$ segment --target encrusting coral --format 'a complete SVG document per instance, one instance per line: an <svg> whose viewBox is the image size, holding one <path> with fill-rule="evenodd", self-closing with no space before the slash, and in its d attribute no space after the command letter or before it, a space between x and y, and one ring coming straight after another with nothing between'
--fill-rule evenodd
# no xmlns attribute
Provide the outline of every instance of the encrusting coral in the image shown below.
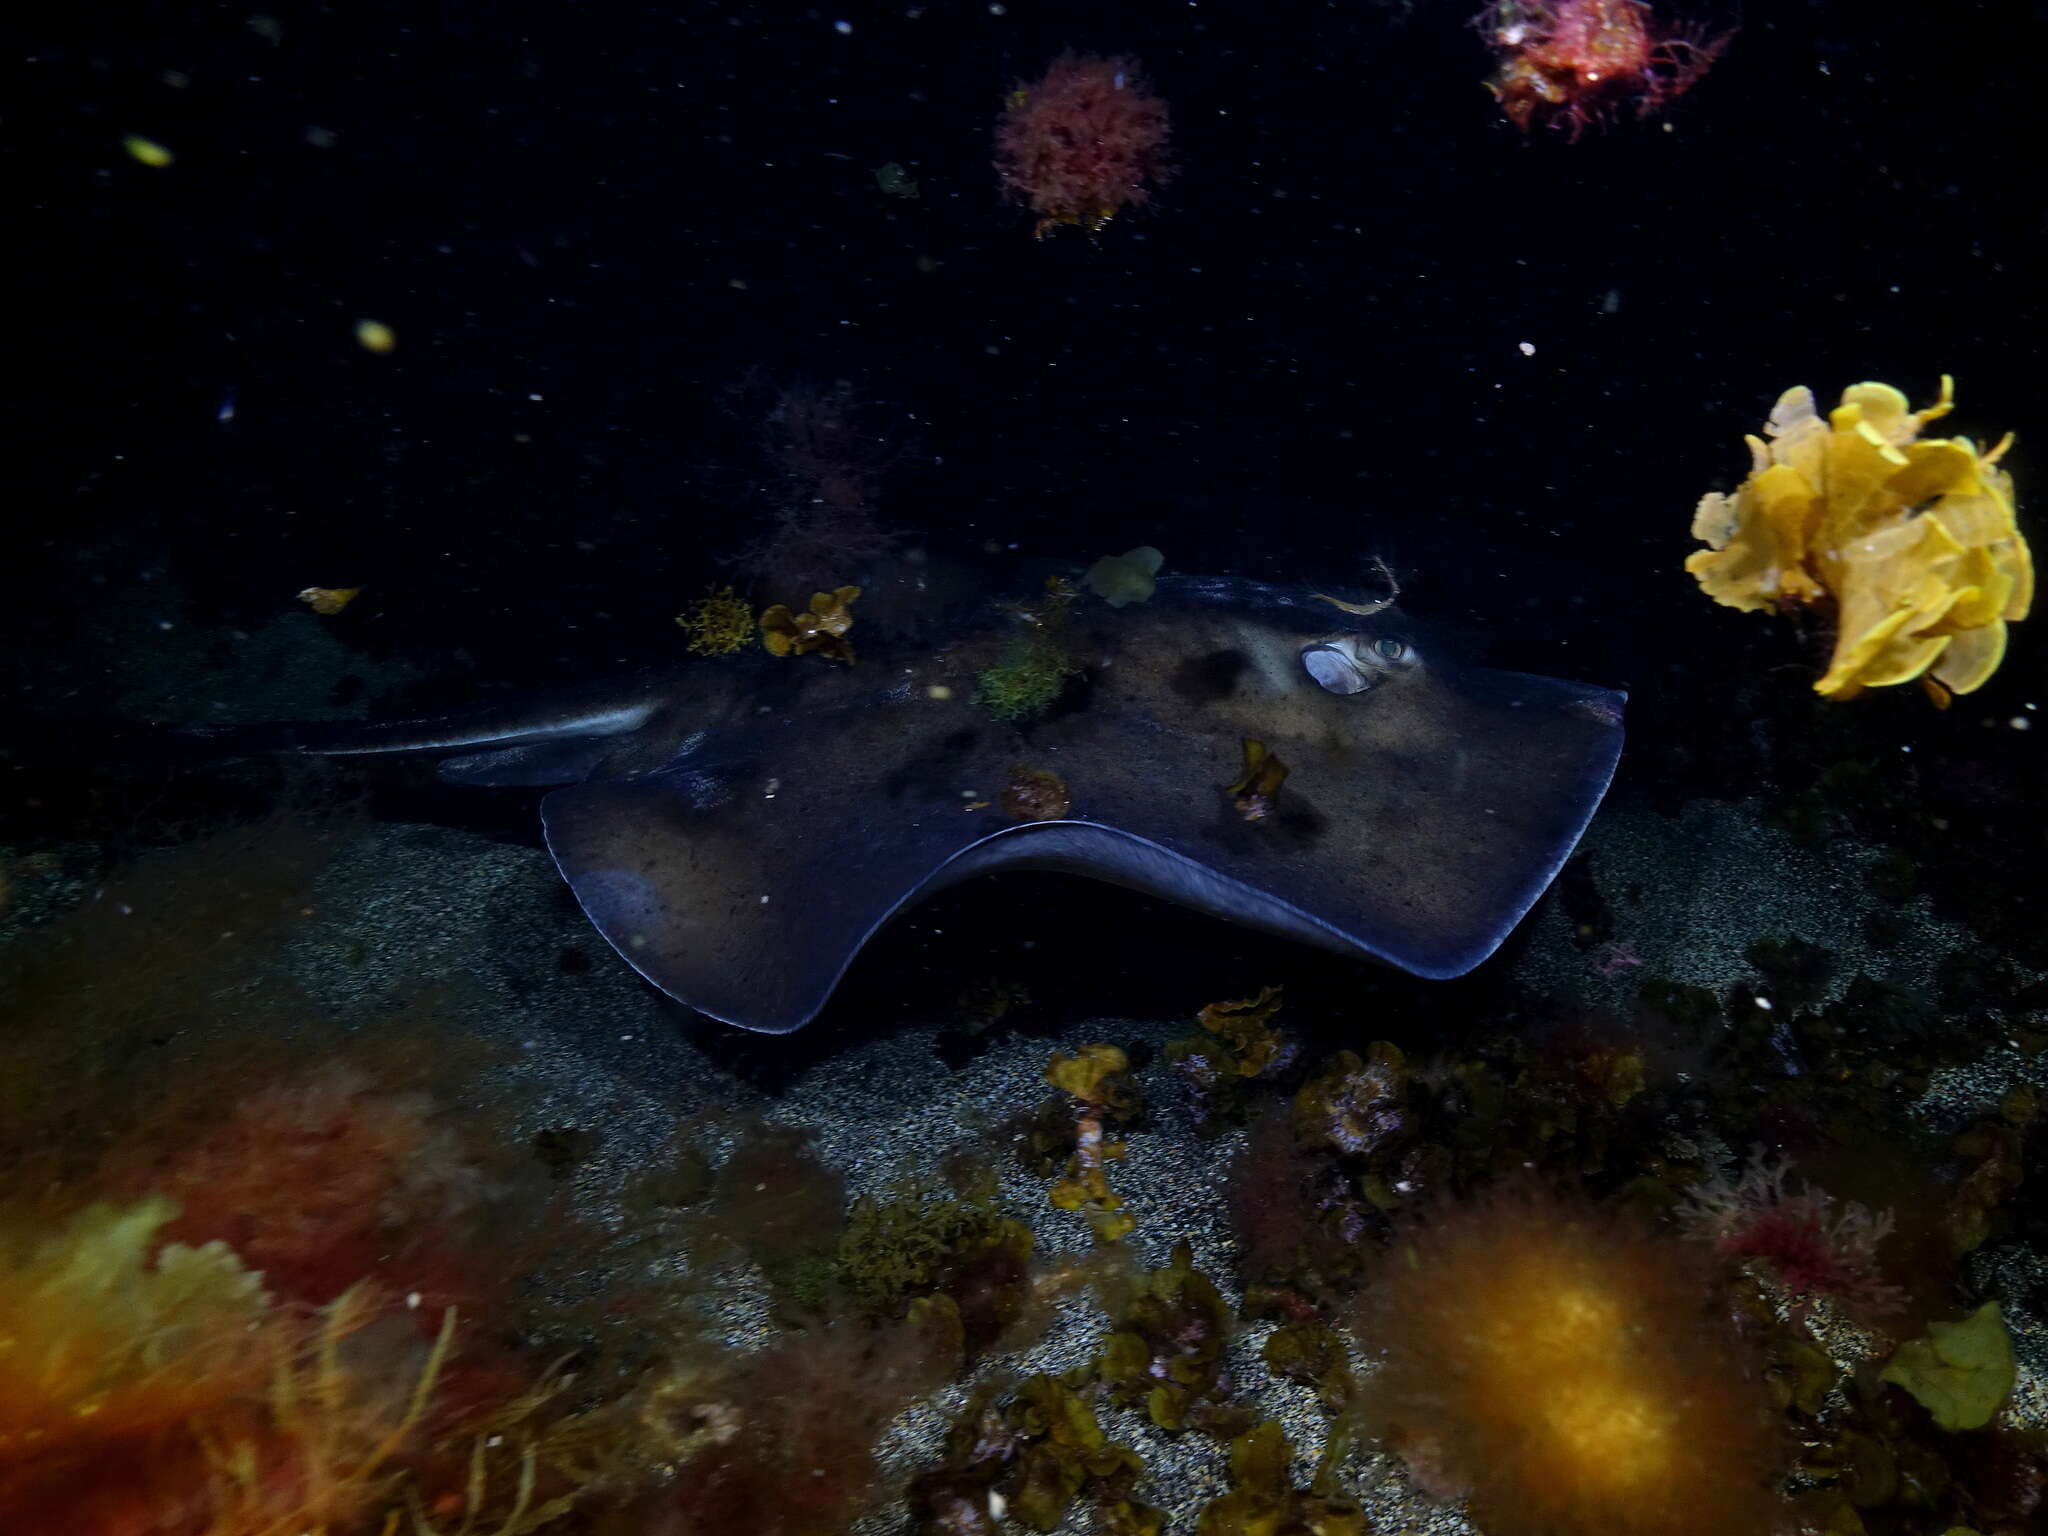
<svg viewBox="0 0 2048 1536"><path fill-rule="evenodd" d="M1837 625L1833 657L1814 689L1825 697L1846 701L1865 689L1921 679L1937 703L1981 687L2004 659L2007 623L2027 617L2034 579L2028 545L2016 526L2011 477L1998 465L2012 438L1981 454L1969 438L1921 439L1922 427L1952 410L1953 380L1944 375L1940 398L1931 407L1911 412L1903 394L1885 383L1852 384L1824 420L1803 385L1781 395L1760 438L1751 435L1752 473L1732 495L1710 493L1699 503L1691 533L1711 547L1688 556L1684 566L1714 601L1746 611L1805 606L1832 608Z"/></svg>

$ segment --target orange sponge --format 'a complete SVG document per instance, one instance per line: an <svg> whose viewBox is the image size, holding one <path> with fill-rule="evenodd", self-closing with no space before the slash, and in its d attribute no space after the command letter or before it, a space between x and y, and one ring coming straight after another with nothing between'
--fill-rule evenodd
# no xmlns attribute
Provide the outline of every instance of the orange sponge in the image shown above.
<svg viewBox="0 0 2048 1536"><path fill-rule="evenodd" d="M1469 1495L1476 1522L1491 1536L1596 1536L1596 1532L1672 1536L1763 1536L1785 1508L1772 1488L1786 1460L1753 1353L1736 1334L1700 1256L1680 1238L1653 1233L1589 1203L1517 1181L1479 1199L1452 1206L1398 1239L1366 1301L1360 1325L1365 1345L1384 1351L1384 1367L1366 1383L1368 1414L1426 1488Z"/></svg>

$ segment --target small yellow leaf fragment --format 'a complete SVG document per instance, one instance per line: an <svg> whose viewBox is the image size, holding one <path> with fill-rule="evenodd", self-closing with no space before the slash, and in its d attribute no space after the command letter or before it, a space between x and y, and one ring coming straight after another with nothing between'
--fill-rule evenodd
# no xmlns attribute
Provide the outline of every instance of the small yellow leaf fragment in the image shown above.
<svg viewBox="0 0 2048 1536"><path fill-rule="evenodd" d="M1278 793L1290 770L1288 765L1270 751L1263 742L1250 738L1242 738L1245 770L1242 776L1228 787L1236 808L1245 821L1257 823L1269 819L1274 811Z"/></svg>
<svg viewBox="0 0 2048 1536"><path fill-rule="evenodd" d="M297 594L297 599L319 614L326 615L338 614L361 593L362 588L332 588L310 587Z"/></svg>
<svg viewBox="0 0 2048 1536"><path fill-rule="evenodd" d="M1119 1047L1106 1043L1092 1043L1081 1047L1073 1053L1055 1052L1046 1071L1047 1082L1071 1095L1085 1105L1110 1102L1116 1095L1108 1089L1108 1080L1128 1071L1128 1057Z"/></svg>
<svg viewBox="0 0 2048 1536"><path fill-rule="evenodd" d="M354 334L357 342L364 350L380 355L392 353L397 344L397 338L394 331L386 324L372 319L360 319L355 323Z"/></svg>
<svg viewBox="0 0 2048 1536"><path fill-rule="evenodd" d="M125 152L138 163L151 168L160 169L168 167L174 163L175 155L166 147L140 135L130 134L123 137L122 144Z"/></svg>

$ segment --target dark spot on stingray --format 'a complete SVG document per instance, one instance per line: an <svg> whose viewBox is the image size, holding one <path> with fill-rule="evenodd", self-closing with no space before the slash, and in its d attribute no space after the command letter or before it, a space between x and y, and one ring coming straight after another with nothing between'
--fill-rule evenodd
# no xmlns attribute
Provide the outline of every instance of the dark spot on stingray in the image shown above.
<svg viewBox="0 0 2048 1536"><path fill-rule="evenodd" d="M1235 850L1270 855L1288 855L1311 852L1329 831L1329 821L1298 793L1291 795L1283 788L1274 811L1263 820L1247 822L1227 790L1219 791L1217 813L1211 824L1219 845Z"/></svg>
<svg viewBox="0 0 2048 1536"><path fill-rule="evenodd" d="M1251 664L1250 658L1240 650L1226 649L1187 659L1174 669L1171 686L1177 695L1192 702L1209 702L1229 697L1235 690L1239 680Z"/></svg>
<svg viewBox="0 0 2048 1536"><path fill-rule="evenodd" d="M577 946L564 946L557 953L557 969L560 974L576 976L587 975L592 969L592 961L587 952Z"/></svg>
<svg viewBox="0 0 2048 1536"><path fill-rule="evenodd" d="M1277 816L1278 830L1287 838L1290 847L1305 850L1313 847L1324 835L1328 828L1328 820L1299 798L1289 800L1283 796Z"/></svg>
<svg viewBox="0 0 2048 1536"><path fill-rule="evenodd" d="M898 799L920 793L955 794L961 786L958 782L961 772L975 760L983 732L975 728L962 728L939 737L922 753L906 761L879 781L885 794Z"/></svg>

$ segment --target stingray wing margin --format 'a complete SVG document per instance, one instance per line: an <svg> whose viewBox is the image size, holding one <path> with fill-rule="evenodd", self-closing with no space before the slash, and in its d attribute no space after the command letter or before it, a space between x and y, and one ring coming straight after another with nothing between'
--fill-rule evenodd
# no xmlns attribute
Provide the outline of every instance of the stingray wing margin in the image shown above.
<svg viewBox="0 0 2048 1536"><path fill-rule="evenodd" d="M760 858L745 861L753 878L737 875L729 826L694 817L676 790L607 782L556 790L542 802L547 846L587 916L622 958L652 984L678 1001L724 1022L764 1033L790 1033L815 1017L871 936L905 907L947 885L986 872L1023 867L1086 875L1293 939L1433 977L1456 975L1478 963L1498 941L1443 968L1383 950L1367 939L1135 834L1084 821L1035 823L998 829L938 857L880 858L861 867L858 880L821 881L815 891L797 892L763 890Z"/></svg>
<svg viewBox="0 0 2048 1536"><path fill-rule="evenodd" d="M542 802L543 833L550 852L587 916L616 951L647 980L682 1003L731 1024L769 1034L795 1031L816 1015L868 938L902 907L945 882L955 858L989 836L945 814L822 818L827 808L767 808L760 799L698 803L686 788L655 781L601 781L554 790Z"/></svg>

